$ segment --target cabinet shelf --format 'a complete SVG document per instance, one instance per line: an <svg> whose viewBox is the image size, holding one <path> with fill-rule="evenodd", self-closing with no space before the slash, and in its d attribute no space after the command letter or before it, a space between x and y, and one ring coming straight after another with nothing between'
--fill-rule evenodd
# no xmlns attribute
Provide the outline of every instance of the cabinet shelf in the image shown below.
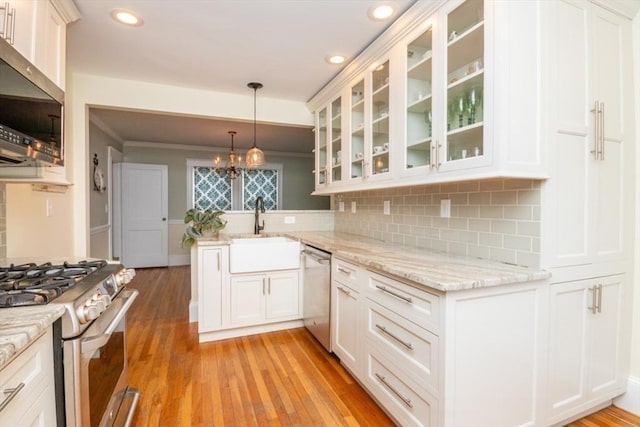
<svg viewBox="0 0 640 427"><path fill-rule="evenodd" d="M426 96L409 103L407 107L408 112L415 113L423 113L427 110L431 100L432 96L430 94Z"/></svg>
<svg viewBox="0 0 640 427"><path fill-rule="evenodd" d="M454 81L449 80L448 86L447 87L450 91L455 89L462 91L473 86L482 84L483 77L484 73L484 69L481 69Z"/></svg>
<svg viewBox="0 0 640 427"><path fill-rule="evenodd" d="M406 147L412 150L429 150L432 139L433 138L429 137L427 138L421 139L408 142Z"/></svg>
<svg viewBox="0 0 640 427"><path fill-rule="evenodd" d="M382 151L377 153L373 153L372 156L374 158L386 155L388 155L389 151L387 149L386 151Z"/></svg>
<svg viewBox="0 0 640 427"><path fill-rule="evenodd" d="M364 98L362 98L352 104L352 110L355 109L359 108L363 108L364 104Z"/></svg>
<svg viewBox="0 0 640 427"><path fill-rule="evenodd" d="M422 80L431 81L432 77L432 55L411 66L407 71L407 76L412 79L417 79Z"/></svg>
<svg viewBox="0 0 640 427"><path fill-rule="evenodd" d="M389 85L389 83L386 83L384 84L375 90L373 91L372 96L375 97L376 95L381 93L386 90L388 91Z"/></svg>
<svg viewBox="0 0 640 427"><path fill-rule="evenodd" d="M458 69L473 60L479 57L484 57L484 22L480 21L448 43L447 64L448 72Z"/></svg>
<svg viewBox="0 0 640 427"><path fill-rule="evenodd" d="M364 126L358 126L360 127L356 128L352 131L352 135L355 136L364 136Z"/></svg>
<svg viewBox="0 0 640 427"><path fill-rule="evenodd" d="M447 135L449 137L456 137L456 134L457 135L475 130L478 128L482 128L483 124L483 122L478 122L471 125L464 126L460 128L455 129L448 132Z"/></svg>

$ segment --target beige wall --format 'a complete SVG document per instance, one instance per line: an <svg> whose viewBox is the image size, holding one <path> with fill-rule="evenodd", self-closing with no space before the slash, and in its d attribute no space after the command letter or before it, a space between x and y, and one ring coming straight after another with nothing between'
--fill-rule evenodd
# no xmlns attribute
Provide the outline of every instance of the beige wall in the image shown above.
<svg viewBox="0 0 640 427"><path fill-rule="evenodd" d="M7 255L6 229L6 205L5 201L6 191L6 187L4 183L0 183L0 258L5 258Z"/></svg>
<svg viewBox="0 0 640 427"><path fill-rule="evenodd" d="M111 228L107 226L103 227L99 227L91 230L90 237L90 257L94 258L103 259L110 259L109 242L109 235Z"/></svg>
<svg viewBox="0 0 640 427"><path fill-rule="evenodd" d="M73 254L73 237L74 233L73 214L73 200L70 189L64 193L33 191L31 184L8 184L6 185L7 257L67 257ZM46 215L47 202L51 205L50 216Z"/></svg>
<svg viewBox="0 0 640 427"><path fill-rule="evenodd" d="M633 302L633 316L630 374L640 380L640 186L636 181L636 225L635 229L636 233L635 244L635 266L633 278L634 289ZM634 40L635 93L636 133L636 147L640 141L640 15L637 14L633 22ZM640 150L636 148L636 171L640 171Z"/></svg>
<svg viewBox="0 0 640 427"><path fill-rule="evenodd" d="M104 175L105 181L105 185L108 185L110 173L107 162L108 156L108 147L113 147L119 151L122 151L122 144L106 133L92 122L89 126L89 150L86 161L89 162L91 172L93 172L93 158L94 154L98 154L99 165ZM108 224L109 220L107 209L109 201L108 198L108 191L99 192L94 189L91 181L90 190L90 220L89 225L91 229Z"/></svg>
<svg viewBox="0 0 640 427"><path fill-rule="evenodd" d="M428 248L439 251L526 266L539 267L540 261L540 181L508 179L501 179L420 186L346 193L335 197L335 204L342 200L345 204L345 211L336 213L336 230L370 237L389 242ZM440 218L440 202L443 198L451 200L451 218ZM383 215L383 203L387 199L391 204L391 215ZM351 213L351 204L356 201L356 214Z"/></svg>

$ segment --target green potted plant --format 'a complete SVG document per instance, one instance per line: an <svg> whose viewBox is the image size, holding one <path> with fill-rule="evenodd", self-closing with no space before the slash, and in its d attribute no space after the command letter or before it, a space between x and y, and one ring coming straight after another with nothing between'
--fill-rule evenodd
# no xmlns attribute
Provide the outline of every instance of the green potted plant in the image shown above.
<svg viewBox="0 0 640 427"><path fill-rule="evenodd" d="M220 218L225 212L220 210L214 211L209 209L205 210L192 209L186 211L184 219L184 223L188 225L183 236L182 242L183 246L191 246L197 238L204 237L216 237L219 231L225 228L227 221Z"/></svg>

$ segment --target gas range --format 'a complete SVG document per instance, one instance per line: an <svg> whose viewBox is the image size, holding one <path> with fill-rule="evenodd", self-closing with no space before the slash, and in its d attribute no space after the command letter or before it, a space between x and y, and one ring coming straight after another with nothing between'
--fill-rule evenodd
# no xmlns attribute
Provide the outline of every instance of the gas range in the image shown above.
<svg viewBox="0 0 640 427"><path fill-rule="evenodd" d="M17 264L13 263L0 268L0 308L33 305L56 304L64 305L66 313L62 318L62 338L69 338L80 334L109 307L114 298L135 274L134 270L125 268L120 264L109 263L104 260L82 260L78 261L46 262L41 263L29 262Z"/></svg>

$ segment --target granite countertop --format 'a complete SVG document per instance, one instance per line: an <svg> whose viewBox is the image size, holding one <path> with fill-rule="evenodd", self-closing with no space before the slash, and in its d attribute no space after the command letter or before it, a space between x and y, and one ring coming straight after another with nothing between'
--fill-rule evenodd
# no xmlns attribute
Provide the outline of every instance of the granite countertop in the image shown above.
<svg viewBox="0 0 640 427"><path fill-rule="evenodd" d="M0 309L0 370L9 363L12 359L33 342L51 325L63 314L65 309L62 305L50 304L49 305L7 308Z"/></svg>
<svg viewBox="0 0 640 427"><path fill-rule="evenodd" d="M297 239L302 242L330 252L338 258L355 263L378 272L386 273L430 288L445 292L543 280L550 278L552 274L543 270L518 266L492 261L435 252L428 249L389 244L381 241L352 234L329 231L302 232L265 233L270 236L286 236ZM198 240L198 245L215 245L228 244L231 238L243 236L220 233L219 238L202 241Z"/></svg>

